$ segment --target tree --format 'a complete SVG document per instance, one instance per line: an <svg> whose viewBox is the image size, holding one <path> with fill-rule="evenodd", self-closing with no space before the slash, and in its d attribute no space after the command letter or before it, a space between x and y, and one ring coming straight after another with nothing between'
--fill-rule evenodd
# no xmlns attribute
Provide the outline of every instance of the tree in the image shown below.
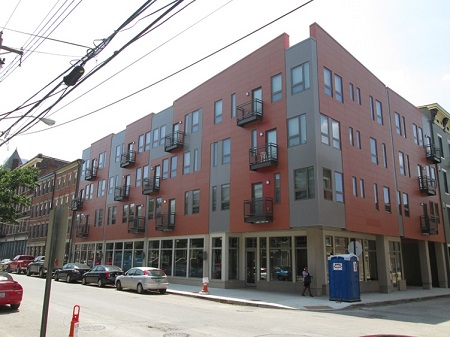
<svg viewBox="0 0 450 337"><path fill-rule="evenodd" d="M19 168L12 170L2 167L0 167L0 222L13 224L17 222L18 219L24 216L24 212L21 212L22 206L29 206L31 203L31 197L30 193L19 193L19 189L21 186L23 191L29 190L34 191L34 189L37 185L37 181L39 174L39 169L34 167Z"/></svg>

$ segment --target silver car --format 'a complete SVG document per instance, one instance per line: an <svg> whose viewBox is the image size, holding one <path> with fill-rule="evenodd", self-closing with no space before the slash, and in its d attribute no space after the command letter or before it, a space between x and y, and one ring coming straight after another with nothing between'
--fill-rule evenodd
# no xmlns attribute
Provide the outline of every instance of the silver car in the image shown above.
<svg viewBox="0 0 450 337"><path fill-rule="evenodd" d="M168 287L168 282L167 277L164 271L160 269L152 267L135 267L130 269L124 274L117 277L115 283L116 289L120 291L126 288L129 289L136 289L139 294L141 294L148 290L152 290L159 291L160 294L165 294Z"/></svg>

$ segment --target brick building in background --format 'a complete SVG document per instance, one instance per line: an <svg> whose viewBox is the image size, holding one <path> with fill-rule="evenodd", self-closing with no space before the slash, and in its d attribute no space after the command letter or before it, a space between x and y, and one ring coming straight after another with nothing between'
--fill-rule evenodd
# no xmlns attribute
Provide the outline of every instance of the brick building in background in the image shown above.
<svg viewBox="0 0 450 337"><path fill-rule="evenodd" d="M318 295L327 292L327 257L355 250L359 253L361 290L384 292L405 289L407 285L419 285L425 287L448 287L448 251L437 177L437 159L426 150L435 145L430 130L440 125L389 88L359 62L317 24L311 24L310 38L290 47L288 35L283 34L176 100L172 106L156 114L151 114L131 124L122 132L104 137L84 151L79 196L74 205L76 224L74 260L91 264L100 263L115 264L127 269L132 266L149 265L163 268L173 283L199 284L203 276L209 277L211 287L252 287L274 291L298 291L302 286L302 269L307 265L313 276L312 290Z"/></svg>

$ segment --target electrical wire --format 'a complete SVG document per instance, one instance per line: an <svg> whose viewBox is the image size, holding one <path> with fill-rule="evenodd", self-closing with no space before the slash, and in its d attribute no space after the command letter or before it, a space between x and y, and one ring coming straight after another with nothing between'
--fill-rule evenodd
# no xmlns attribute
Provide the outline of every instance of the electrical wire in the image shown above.
<svg viewBox="0 0 450 337"><path fill-rule="evenodd" d="M2 29L3 30L5 29L12 17L17 9L21 2L21 0L19 0L19 1L15 7L13 11L5 24Z"/></svg>
<svg viewBox="0 0 450 337"><path fill-rule="evenodd" d="M130 94L112 102L104 106L90 112L54 126L49 127L45 129L24 133L21 135L28 135L35 134L47 131L73 122L89 116L105 109L134 96L141 92L146 90L176 75L211 57L254 34L278 21L287 16L300 9L313 2L315 0L310 0L288 12L264 25L249 33L225 46L180 69L157 81Z"/></svg>

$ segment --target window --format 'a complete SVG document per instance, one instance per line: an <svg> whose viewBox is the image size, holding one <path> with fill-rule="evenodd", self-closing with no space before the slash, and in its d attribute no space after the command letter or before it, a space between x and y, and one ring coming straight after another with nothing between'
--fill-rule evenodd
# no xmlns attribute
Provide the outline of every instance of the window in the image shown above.
<svg viewBox="0 0 450 337"><path fill-rule="evenodd" d="M153 199L148 199L147 208L147 217L149 220L153 219L154 212L155 200Z"/></svg>
<svg viewBox="0 0 450 337"><path fill-rule="evenodd" d="M417 125L413 123L413 134L414 142L417 146L419 144L418 139L418 132Z"/></svg>
<svg viewBox="0 0 450 337"><path fill-rule="evenodd" d="M146 133L145 134L145 145L144 150L146 151L150 150L151 146L151 133L150 131Z"/></svg>
<svg viewBox="0 0 450 337"><path fill-rule="evenodd" d="M356 133L356 142L357 148L361 149L361 144L360 131L357 130Z"/></svg>
<svg viewBox="0 0 450 337"><path fill-rule="evenodd" d="M382 148L383 164L384 168L387 168L387 157L386 144L384 143L382 143Z"/></svg>
<svg viewBox="0 0 450 337"><path fill-rule="evenodd" d="M222 164L226 164L230 163L231 155L231 141L229 138L222 141Z"/></svg>
<svg viewBox="0 0 450 337"><path fill-rule="evenodd" d="M378 192L378 189L377 184L374 184L374 201L376 210L379 210Z"/></svg>
<svg viewBox="0 0 450 337"><path fill-rule="evenodd" d="M383 187L383 194L385 207L385 211L388 213L391 213L390 194L390 192L388 187Z"/></svg>
<svg viewBox="0 0 450 337"><path fill-rule="evenodd" d="M338 122L332 119L327 117L328 116L321 115L321 137L322 143L327 144L325 145L330 145L330 136L332 140L332 146L337 149L340 149L340 127ZM330 135L330 131L331 129L331 133Z"/></svg>
<svg viewBox="0 0 450 337"><path fill-rule="evenodd" d="M128 210L129 206L126 204L123 205L122 219L122 223L126 223L128 220Z"/></svg>
<svg viewBox="0 0 450 337"><path fill-rule="evenodd" d="M350 99L353 101L355 101L354 88L353 84L351 82L349 85Z"/></svg>
<svg viewBox="0 0 450 337"><path fill-rule="evenodd" d="M185 114L185 118L184 131L186 134L189 132L190 122L190 115L192 114L187 114L186 116Z"/></svg>
<svg viewBox="0 0 450 337"><path fill-rule="evenodd" d="M306 143L306 114L302 114L302 115L292 118L288 120L288 146L293 146Z"/></svg>
<svg viewBox="0 0 450 337"><path fill-rule="evenodd" d="M335 172L335 189L336 201L339 202L343 203L344 201L344 196L343 181L343 177L342 173L338 172Z"/></svg>
<svg viewBox="0 0 450 337"><path fill-rule="evenodd" d="M138 140L138 153L140 153L144 152L144 135L142 134L143 135L139 135Z"/></svg>
<svg viewBox="0 0 450 337"><path fill-rule="evenodd" d="M236 116L236 95L234 92L231 96L231 118L235 118Z"/></svg>
<svg viewBox="0 0 450 337"><path fill-rule="evenodd" d="M213 167L216 167L218 164L218 143L216 142L215 141L212 145L212 163Z"/></svg>
<svg viewBox="0 0 450 337"><path fill-rule="evenodd" d="M399 162L399 166L400 174L402 175L406 175L404 160L404 155L400 150L399 153L399 158L398 156Z"/></svg>
<svg viewBox="0 0 450 337"><path fill-rule="evenodd" d="M275 173L274 176L274 189L275 203L280 203L281 201L281 182L280 173Z"/></svg>
<svg viewBox="0 0 450 337"><path fill-rule="evenodd" d="M402 215L402 202L401 195L400 191L397 191L397 197L398 207L399 215Z"/></svg>
<svg viewBox="0 0 450 337"><path fill-rule="evenodd" d="M394 111L395 120L395 124L396 132L398 135L402 135L401 126L400 116L399 113L395 112Z"/></svg>
<svg viewBox="0 0 450 337"><path fill-rule="evenodd" d="M324 90L325 94L331 97L333 96L332 77L332 73L330 69L324 68Z"/></svg>
<svg viewBox="0 0 450 337"><path fill-rule="evenodd" d="M444 170L442 170L443 180L444 185L444 189L445 193L449 194L449 187L447 177L447 172Z"/></svg>
<svg viewBox="0 0 450 337"><path fill-rule="evenodd" d="M211 209L213 212L216 211L217 205L217 186L213 186L212 189L212 194L211 205Z"/></svg>
<svg viewBox="0 0 450 337"><path fill-rule="evenodd" d="M228 184L223 184L221 187L221 210L229 210L230 208L230 185Z"/></svg>
<svg viewBox="0 0 450 337"><path fill-rule="evenodd" d="M159 145L164 145L165 141L166 131L166 126L164 125L160 127L160 136Z"/></svg>
<svg viewBox="0 0 450 337"><path fill-rule="evenodd" d="M106 152L103 152L99 154L99 162L98 167L99 169L105 167Z"/></svg>
<svg viewBox="0 0 450 337"><path fill-rule="evenodd" d="M353 132L353 128L351 127L349 127L349 137L350 145L354 146L354 141Z"/></svg>
<svg viewBox="0 0 450 337"><path fill-rule="evenodd" d="M199 110L192 112L192 118L191 133L195 133L195 132L199 131Z"/></svg>
<svg viewBox="0 0 450 337"><path fill-rule="evenodd" d="M280 74L276 75L271 78L272 96L272 102L278 101L278 100L282 99L282 76L283 75Z"/></svg>
<svg viewBox="0 0 450 337"><path fill-rule="evenodd" d="M193 172L198 172L199 170L199 162L198 149L194 149L193 167Z"/></svg>
<svg viewBox="0 0 450 337"><path fill-rule="evenodd" d="M372 163L377 164L378 164L377 148L377 144L375 139L371 138L370 139L370 143L371 153Z"/></svg>
<svg viewBox="0 0 450 337"><path fill-rule="evenodd" d="M343 94L342 79L343 78L338 75L336 73L334 77L335 91L335 97L339 102L343 103Z"/></svg>
<svg viewBox="0 0 450 337"><path fill-rule="evenodd" d="M192 214L199 214L200 210L200 190L196 190L192 191Z"/></svg>
<svg viewBox="0 0 450 337"><path fill-rule="evenodd" d="M152 146L153 148L158 146L159 144L159 129L157 128L153 130L153 141Z"/></svg>
<svg viewBox="0 0 450 337"><path fill-rule="evenodd" d="M172 158L171 156L171 169L170 176L173 177L171 178L176 177L177 173L177 156L173 156Z"/></svg>
<svg viewBox="0 0 450 337"><path fill-rule="evenodd" d="M357 87L357 101L360 106L361 104L361 97L360 88Z"/></svg>
<svg viewBox="0 0 450 337"><path fill-rule="evenodd" d="M332 178L331 170L323 168L323 183L324 199L327 200L333 200Z"/></svg>
<svg viewBox="0 0 450 337"><path fill-rule="evenodd" d="M183 174L189 174L190 172L190 152L185 152L184 155L183 170Z"/></svg>
<svg viewBox="0 0 450 337"><path fill-rule="evenodd" d="M214 124L217 124L222 122L222 100L219 100L214 103Z"/></svg>
<svg viewBox="0 0 450 337"><path fill-rule="evenodd" d="M142 174L142 167L141 169L140 167L136 169L136 177L135 186L137 187L141 186ZM148 169L148 166L147 167Z"/></svg>
<svg viewBox="0 0 450 337"><path fill-rule="evenodd" d="M169 159L167 158L162 160L162 179L168 179L169 175Z"/></svg>
<svg viewBox="0 0 450 337"><path fill-rule="evenodd" d="M294 193L295 200L308 199L312 199L315 197L314 178L314 167L308 167L306 168L302 168L294 170Z"/></svg>
<svg viewBox="0 0 450 337"><path fill-rule="evenodd" d="M103 209L98 209L96 210L95 211L95 221L94 226L101 226L103 221Z"/></svg>
<svg viewBox="0 0 450 337"><path fill-rule="evenodd" d="M360 179L360 196L363 198L365 198L365 192L364 179Z"/></svg>
<svg viewBox="0 0 450 337"><path fill-rule="evenodd" d="M116 147L115 160L116 164L118 162L120 162L122 151L122 145L118 145Z"/></svg>
<svg viewBox="0 0 450 337"><path fill-rule="evenodd" d="M374 105L373 98L371 95L369 98L370 112L372 121L373 120L375 120Z"/></svg>
<svg viewBox="0 0 450 337"><path fill-rule="evenodd" d="M330 144L329 137L329 128L328 117L321 115L321 140L324 144L328 145Z"/></svg>
<svg viewBox="0 0 450 337"><path fill-rule="evenodd" d="M377 99L376 101L376 105L377 121L378 124L383 125L383 119L382 104Z"/></svg>
<svg viewBox="0 0 450 337"><path fill-rule="evenodd" d="M103 179L98 182L97 197L101 197L105 195L106 185L106 180Z"/></svg>
<svg viewBox="0 0 450 337"><path fill-rule="evenodd" d="M291 69L291 86L292 94L295 94L301 92L310 88L310 79L309 62L307 62L302 64Z"/></svg>
<svg viewBox="0 0 450 337"><path fill-rule="evenodd" d="M357 197L358 196L357 185L357 178L353 176L352 179L352 184L353 196Z"/></svg>
<svg viewBox="0 0 450 337"><path fill-rule="evenodd" d="M407 138L406 131L406 122L405 117L402 116L402 122L403 130L403 134L404 138Z"/></svg>

